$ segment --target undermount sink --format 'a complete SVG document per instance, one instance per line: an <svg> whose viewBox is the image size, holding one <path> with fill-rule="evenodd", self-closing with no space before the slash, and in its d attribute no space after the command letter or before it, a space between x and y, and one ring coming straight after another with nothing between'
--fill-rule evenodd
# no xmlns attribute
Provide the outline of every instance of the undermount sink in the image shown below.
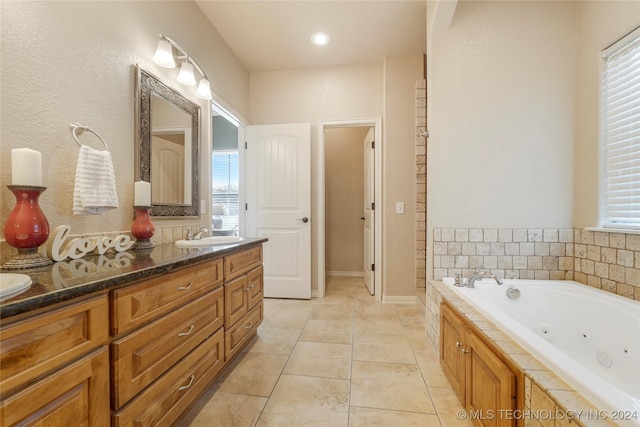
<svg viewBox="0 0 640 427"><path fill-rule="evenodd" d="M242 237L232 236L211 236L209 237L204 237L200 239L192 240L179 240L175 242L175 245L179 247L189 248L192 247L207 247L219 245L227 245L231 244L238 243L246 239Z"/></svg>

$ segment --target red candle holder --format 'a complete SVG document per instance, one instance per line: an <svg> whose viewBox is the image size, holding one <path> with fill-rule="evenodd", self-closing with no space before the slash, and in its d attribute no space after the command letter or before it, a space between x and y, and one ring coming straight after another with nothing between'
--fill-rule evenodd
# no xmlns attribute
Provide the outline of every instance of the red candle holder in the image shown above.
<svg viewBox="0 0 640 427"><path fill-rule="evenodd" d="M41 193L45 191L47 187L31 186L10 185L6 187L16 196L16 205L8 218L4 228L4 235L7 243L18 249L18 254L3 265L1 269L24 269L44 266L52 264L51 260L37 251L38 247L45 243L49 235L49 224L44 214L40 208L38 199Z"/></svg>
<svg viewBox="0 0 640 427"><path fill-rule="evenodd" d="M131 229L132 236L136 238L136 242L131 249L138 250L144 250L153 249L154 246L149 239L154 235L155 228L150 218L149 212L150 208L149 206L134 206L135 214Z"/></svg>

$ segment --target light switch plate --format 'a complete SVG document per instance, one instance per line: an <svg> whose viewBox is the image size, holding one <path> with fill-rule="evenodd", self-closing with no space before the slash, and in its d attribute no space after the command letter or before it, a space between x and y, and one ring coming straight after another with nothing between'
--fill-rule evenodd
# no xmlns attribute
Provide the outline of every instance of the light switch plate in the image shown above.
<svg viewBox="0 0 640 427"><path fill-rule="evenodd" d="M405 212L405 206L404 202L396 202L396 214L404 214Z"/></svg>

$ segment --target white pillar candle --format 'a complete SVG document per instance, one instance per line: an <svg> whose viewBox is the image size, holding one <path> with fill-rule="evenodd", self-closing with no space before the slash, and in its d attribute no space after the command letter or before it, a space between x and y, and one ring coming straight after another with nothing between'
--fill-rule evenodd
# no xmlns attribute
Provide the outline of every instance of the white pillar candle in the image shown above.
<svg viewBox="0 0 640 427"><path fill-rule="evenodd" d="M42 186L42 166L41 153L27 148L11 149L12 158L12 185L23 186Z"/></svg>
<svg viewBox="0 0 640 427"><path fill-rule="evenodd" d="M134 189L134 206L151 206L151 186L149 182L143 181L136 181Z"/></svg>

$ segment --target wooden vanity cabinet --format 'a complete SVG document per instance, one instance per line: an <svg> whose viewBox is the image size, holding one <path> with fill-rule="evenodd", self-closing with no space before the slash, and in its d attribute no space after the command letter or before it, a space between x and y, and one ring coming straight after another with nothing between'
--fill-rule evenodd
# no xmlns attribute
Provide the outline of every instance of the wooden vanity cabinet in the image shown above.
<svg viewBox="0 0 640 427"><path fill-rule="evenodd" d="M20 316L4 320L0 332L0 385L1 389L0 426L25 425L42 425L65 426L69 425L108 426L110 422L109 395L108 322L108 301L106 293Z"/></svg>
<svg viewBox="0 0 640 427"><path fill-rule="evenodd" d="M259 326L263 319L263 280L262 247L257 247L225 258L225 360L230 360L256 333Z"/></svg>
<svg viewBox="0 0 640 427"><path fill-rule="evenodd" d="M475 328L445 302L441 306L441 352L440 359L443 370L464 407L474 416L470 418L479 426L504 427L516 426L517 421L513 415L515 410L519 407L522 398L518 399L519 389L522 394L522 375L512 368Z"/></svg>

